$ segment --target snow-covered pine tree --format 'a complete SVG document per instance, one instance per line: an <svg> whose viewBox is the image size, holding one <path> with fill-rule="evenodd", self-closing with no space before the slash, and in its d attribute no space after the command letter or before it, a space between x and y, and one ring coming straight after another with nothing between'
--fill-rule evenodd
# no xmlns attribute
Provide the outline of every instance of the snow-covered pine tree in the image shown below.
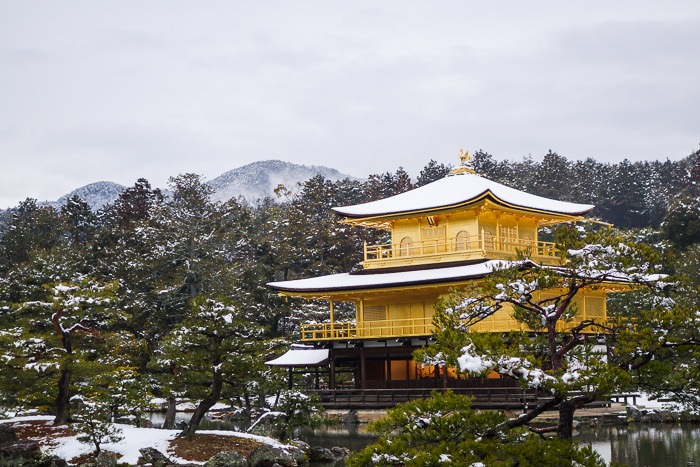
<svg viewBox="0 0 700 467"><path fill-rule="evenodd" d="M200 297L190 301L186 316L161 343L152 363L153 367L167 369L168 378L166 392L170 394L178 394L188 399L197 401L197 406L182 436L191 436L197 430L204 415L222 398L225 385L244 380L249 372L259 368L261 356L263 328L255 324L256 317L248 315L232 304L210 298Z"/></svg>
<svg viewBox="0 0 700 467"><path fill-rule="evenodd" d="M695 347L698 326L692 326L693 333L688 334L681 322L672 317L681 317L687 322L697 310L678 310L674 302L663 298L668 284L657 274L660 262L658 255L648 246L610 230L586 233L564 227L558 231L557 246L563 260L560 267L543 267L522 259L496 271L476 287L447 296L439 305L435 318L437 344L417 353L418 360L426 364L448 365L471 375L484 375L492 371L519 379L524 386L541 390L552 396L550 400L505 423L509 427L525 426L541 412L559 406L559 425L550 429L563 439L571 438L573 415L576 409L586 403L603 398L617 390L628 387L632 374L662 352ZM589 319L567 326L578 313L574 299L584 288L595 288L612 281L622 281L642 288L652 295L653 314L646 317L647 310L636 309L636 315L626 315L623 320L611 315L607 321ZM512 318L535 332L512 332L506 335L472 332L467 326L493 315L506 304L513 307ZM607 345L607 359L605 347L599 347L601 340ZM639 346L635 351L630 341Z"/></svg>
<svg viewBox="0 0 700 467"><path fill-rule="evenodd" d="M422 169L417 178L415 188L425 185L443 178L448 175L451 169L450 165L441 164L436 161L431 159L426 166Z"/></svg>

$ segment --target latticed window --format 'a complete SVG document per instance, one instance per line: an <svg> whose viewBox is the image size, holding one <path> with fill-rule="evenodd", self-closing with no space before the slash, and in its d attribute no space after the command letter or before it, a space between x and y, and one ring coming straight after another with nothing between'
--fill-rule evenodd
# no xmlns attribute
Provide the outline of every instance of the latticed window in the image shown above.
<svg viewBox="0 0 700 467"><path fill-rule="evenodd" d="M517 231L514 227L509 227L499 226L499 233L500 249L508 251L515 251L516 244L517 240Z"/></svg>
<svg viewBox="0 0 700 467"><path fill-rule="evenodd" d="M486 229L482 229L483 237L483 243L484 249L489 250L493 250L494 248L494 241L492 232Z"/></svg>
<svg viewBox="0 0 700 467"><path fill-rule="evenodd" d="M423 252L426 253L445 252L445 226L434 226L422 230L423 246Z"/></svg>
<svg viewBox="0 0 700 467"><path fill-rule="evenodd" d="M413 252L413 241L411 237L405 237L400 240L399 256L410 256Z"/></svg>
<svg viewBox="0 0 700 467"><path fill-rule="evenodd" d="M364 307L364 321L386 321L386 305L371 305Z"/></svg>
<svg viewBox="0 0 700 467"><path fill-rule="evenodd" d="M455 251L465 251L470 249L469 236L468 232L463 230L457 233L456 238Z"/></svg>

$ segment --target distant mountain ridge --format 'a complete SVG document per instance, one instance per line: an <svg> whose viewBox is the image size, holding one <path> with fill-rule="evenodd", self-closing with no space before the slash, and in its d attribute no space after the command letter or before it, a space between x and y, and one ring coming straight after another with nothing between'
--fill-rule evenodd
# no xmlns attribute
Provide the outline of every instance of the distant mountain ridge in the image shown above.
<svg viewBox="0 0 700 467"><path fill-rule="evenodd" d="M115 201L126 188L125 186L109 181L99 181L80 187L52 202L41 203L59 209L66 203L68 199L76 195L86 202L94 212L99 209L104 205Z"/></svg>
<svg viewBox="0 0 700 467"><path fill-rule="evenodd" d="M283 184L286 188L293 192L298 190L297 185L317 175L321 175L326 178L333 181L355 177L342 173L335 169L322 166L309 166L277 160L267 160L248 164L229 171L205 183L214 189L213 199L217 201L226 201L233 198L242 199L250 203L269 196L276 200L274 190L279 184ZM68 199L76 195L88 203L93 210L97 210L106 204L114 202L127 187L110 181L100 181L83 186L74 190L55 201L42 203L58 209L65 204Z"/></svg>
<svg viewBox="0 0 700 467"><path fill-rule="evenodd" d="M223 201L241 197L250 202L270 196L276 198L274 190L279 184L283 184L287 189L293 192L298 191L297 185L317 175L321 175L327 179L334 181L354 177L342 173L335 169L322 166L310 166L295 164L278 160L269 160L256 162L232 170L206 183L214 189L214 200Z"/></svg>

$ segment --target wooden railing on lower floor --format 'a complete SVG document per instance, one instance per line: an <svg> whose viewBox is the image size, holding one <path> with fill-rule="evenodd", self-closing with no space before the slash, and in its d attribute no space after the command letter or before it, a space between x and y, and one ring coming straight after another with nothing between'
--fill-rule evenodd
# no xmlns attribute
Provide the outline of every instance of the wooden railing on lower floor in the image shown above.
<svg viewBox="0 0 700 467"><path fill-rule="evenodd" d="M449 391L472 398L472 407L476 409L517 410L525 410L543 405L553 399L550 394L520 387L476 387L472 388L422 388L400 389L344 389L307 391L316 394L325 408L352 409L366 408L373 409L389 408L401 403L419 399L426 399L432 397L435 392L442 393ZM610 407L612 401L619 402L623 399L626 406L631 399L634 405L639 394L626 393L624 394L612 394L609 398L591 402L583 407Z"/></svg>
<svg viewBox="0 0 700 467"><path fill-rule="evenodd" d="M434 392L444 392L448 389L437 388L411 388L409 389L343 389L314 391L326 408L387 408L406 401L430 398ZM551 396L541 394L534 390L515 387L481 387L477 388L449 388L453 393L473 397L472 406L478 409L521 409L536 406L550 400Z"/></svg>

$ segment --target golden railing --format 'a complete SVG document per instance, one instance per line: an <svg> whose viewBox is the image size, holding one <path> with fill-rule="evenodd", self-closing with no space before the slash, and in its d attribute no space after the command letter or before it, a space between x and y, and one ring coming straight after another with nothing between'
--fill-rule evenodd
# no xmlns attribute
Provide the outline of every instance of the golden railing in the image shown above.
<svg viewBox="0 0 700 467"><path fill-rule="evenodd" d="M554 243L534 241L526 239L500 236L491 236L483 233L478 235L455 237L437 240L414 241L406 243L394 243L374 245L364 245L364 261L378 261L397 258L404 258L425 256L446 253L458 253L467 254L475 252L509 254L513 255L519 250L525 251L530 250L530 254L534 257L556 258L558 254Z"/></svg>
<svg viewBox="0 0 700 467"><path fill-rule="evenodd" d="M301 324L302 341L328 340L356 338L358 337L357 330L357 326L355 322L338 322L334 323L325 323Z"/></svg>
<svg viewBox="0 0 700 467"><path fill-rule="evenodd" d="M416 318L414 319L405 319L366 321L358 325L356 322L319 323L313 324L305 324L301 326L302 341L337 340L371 338L390 338L424 336L431 334L434 328L431 318ZM528 329L525 325L516 321L509 316L499 316L495 315L472 325L471 330L479 332L505 332ZM594 319L598 322L603 323L607 320L601 316L587 316L583 313L569 322L561 321L557 324L557 332L576 326L584 319ZM600 332L600 329L594 327L587 331L592 333Z"/></svg>
<svg viewBox="0 0 700 467"><path fill-rule="evenodd" d="M414 318L408 319L365 321L359 325L355 322L305 324L301 325L302 341L326 340L364 338L397 337L429 335L433 329L432 318Z"/></svg>

